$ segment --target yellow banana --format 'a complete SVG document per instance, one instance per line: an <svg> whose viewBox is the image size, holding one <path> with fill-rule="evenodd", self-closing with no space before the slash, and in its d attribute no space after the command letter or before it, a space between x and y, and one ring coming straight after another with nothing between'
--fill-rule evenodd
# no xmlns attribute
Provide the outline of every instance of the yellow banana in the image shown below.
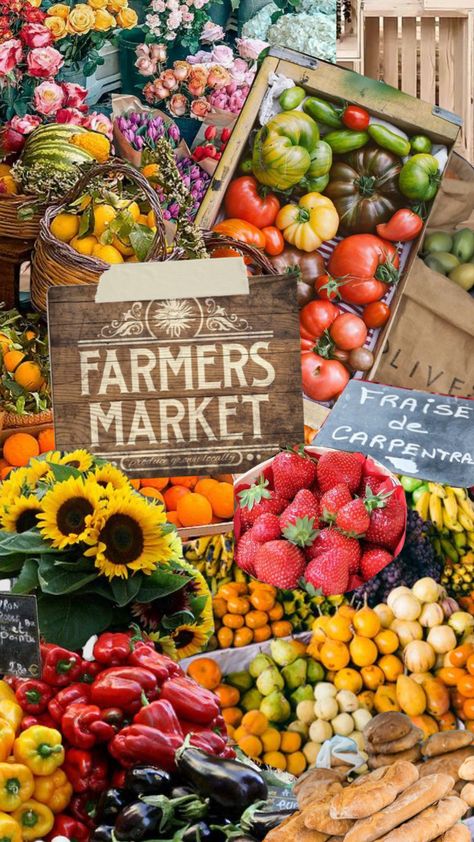
<svg viewBox="0 0 474 842"><path fill-rule="evenodd" d="M446 490L446 496L443 500L443 505L450 519L455 522L458 516L458 503L455 494L451 488L447 487Z"/></svg>
<svg viewBox="0 0 474 842"><path fill-rule="evenodd" d="M462 488L454 487L450 487L458 499L462 500L467 498L467 493L466 489Z"/></svg>
<svg viewBox="0 0 474 842"><path fill-rule="evenodd" d="M442 509L442 515L443 523L446 529L447 529L451 532L462 532L463 528L459 521L453 521L449 516L446 509Z"/></svg>
<svg viewBox="0 0 474 842"><path fill-rule="evenodd" d="M444 487L441 483L428 482L428 487L430 492L440 498L444 498L446 496L446 492Z"/></svg>
<svg viewBox="0 0 474 842"><path fill-rule="evenodd" d="M442 530L444 518L443 517L443 509L440 497L434 493L431 493L429 499L429 515L430 519L436 527L437 529Z"/></svg>
<svg viewBox="0 0 474 842"><path fill-rule="evenodd" d="M418 499L415 505L415 509L420 516L424 521L428 520L430 501L431 496L429 491L425 491Z"/></svg>
<svg viewBox="0 0 474 842"><path fill-rule="evenodd" d="M459 501L459 507L466 513L468 517L474 518L474 506L471 500L466 497Z"/></svg>
<svg viewBox="0 0 474 842"><path fill-rule="evenodd" d="M474 528L474 523L473 518L468 516L463 510L458 512L458 520L464 530L468 531L472 531Z"/></svg>

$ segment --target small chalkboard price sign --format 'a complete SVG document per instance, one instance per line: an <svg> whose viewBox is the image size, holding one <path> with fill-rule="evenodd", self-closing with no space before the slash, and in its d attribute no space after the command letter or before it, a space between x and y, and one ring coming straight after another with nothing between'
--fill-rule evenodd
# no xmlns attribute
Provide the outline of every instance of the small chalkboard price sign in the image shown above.
<svg viewBox="0 0 474 842"><path fill-rule="evenodd" d="M354 452L359 451L378 460L393 472L461 487L474 486L474 400L439 395L357 380L351 380L338 400L317 436L316 443L320 446Z"/></svg>
<svg viewBox="0 0 474 842"><path fill-rule="evenodd" d="M298 803L291 787L284 788L276 786L268 786L268 798L264 808L262 808L262 812L286 812L290 813L298 811Z"/></svg>
<svg viewBox="0 0 474 842"><path fill-rule="evenodd" d="M41 671L40 640L36 597L31 595L17 595L7 592L0 592L0 674L9 674L19 677L38 677Z"/></svg>

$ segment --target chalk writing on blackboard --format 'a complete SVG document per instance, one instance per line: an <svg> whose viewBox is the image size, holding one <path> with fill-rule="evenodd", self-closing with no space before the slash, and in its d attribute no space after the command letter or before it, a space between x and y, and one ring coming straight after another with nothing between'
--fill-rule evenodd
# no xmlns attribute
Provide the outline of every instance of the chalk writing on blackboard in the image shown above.
<svg viewBox="0 0 474 842"><path fill-rule="evenodd" d="M10 674L20 677L34 677L40 674L41 668L37 606L36 597L29 595L16 595L9 593L0 593L0 674Z"/></svg>

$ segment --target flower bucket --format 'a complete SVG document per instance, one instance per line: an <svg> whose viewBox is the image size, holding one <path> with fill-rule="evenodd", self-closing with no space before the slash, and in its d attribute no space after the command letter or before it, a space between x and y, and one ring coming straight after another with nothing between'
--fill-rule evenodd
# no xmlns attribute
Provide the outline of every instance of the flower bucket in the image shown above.
<svg viewBox="0 0 474 842"><path fill-rule="evenodd" d="M139 26L130 30L125 30L120 33L118 37L119 47L119 65L121 77L121 92L124 94L136 94L140 95L147 80L139 72L135 65L136 57L136 49L138 45L144 43L145 36L143 31Z"/></svg>

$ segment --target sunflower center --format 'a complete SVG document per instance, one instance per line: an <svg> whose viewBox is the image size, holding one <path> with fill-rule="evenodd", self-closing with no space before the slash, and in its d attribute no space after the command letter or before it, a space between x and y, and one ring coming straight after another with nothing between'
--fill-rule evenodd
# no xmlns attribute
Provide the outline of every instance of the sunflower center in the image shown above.
<svg viewBox="0 0 474 842"><path fill-rule="evenodd" d="M71 461L67 461L66 464L68 467L77 468L77 470L80 466L80 462L77 460L69 460Z"/></svg>
<svg viewBox="0 0 474 842"><path fill-rule="evenodd" d="M106 545L106 549L105 554L110 561L116 564L129 564L139 558L144 548L144 542L143 533L139 523L129 515L118 513L110 516L100 534L100 541Z"/></svg>
<svg viewBox="0 0 474 842"><path fill-rule="evenodd" d="M181 629L178 633L174 639L175 644L177 649L185 648L187 646L194 640L194 635L192 631L187 629Z"/></svg>
<svg viewBox="0 0 474 842"><path fill-rule="evenodd" d="M36 516L41 513L41 509L30 509L22 512L17 519L16 524L16 530L18 534L28 531L32 529L38 525L37 517Z"/></svg>
<svg viewBox="0 0 474 842"><path fill-rule="evenodd" d="M59 508L57 514L57 524L58 528L63 535L78 534L84 530L86 523L86 517L93 513L93 506L86 498L79 497L72 497L64 502Z"/></svg>

